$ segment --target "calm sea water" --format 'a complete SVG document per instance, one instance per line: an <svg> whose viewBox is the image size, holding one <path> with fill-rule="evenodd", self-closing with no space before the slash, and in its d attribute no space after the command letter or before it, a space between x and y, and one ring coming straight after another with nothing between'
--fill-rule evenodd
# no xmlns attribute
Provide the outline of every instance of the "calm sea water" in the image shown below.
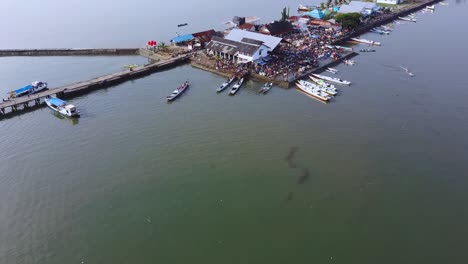
<svg viewBox="0 0 468 264"><path fill-rule="evenodd" d="M390 36L368 34L363 37L383 42L376 52L355 57L356 67L338 66L341 78L353 81L353 86L342 88L332 104L322 104L292 89L286 90L275 87L265 97L255 94L261 84L249 81L234 98L214 91L224 78L187 66L183 66L72 99L83 115L78 121L59 117L45 108L0 121L2 136L0 143L0 263L216 263L465 263L468 256L467 162L468 152L468 93L465 73L468 66L465 36L457 26L465 24L466 2L449 1L449 6L437 6L434 14L420 14L416 24L397 25ZM125 64L146 62L138 57L56 57L52 58L0 58L1 94L36 79L44 79L55 86L119 70ZM108 24L104 18L95 23L114 29L104 39L118 39L116 46L126 46L131 34L142 34L147 23L149 32L160 30L161 25L150 25L150 10L124 3L122 8L133 16L129 21L110 10L103 17L120 20L123 26ZM168 104L163 98L188 77L193 85L175 102ZM202 13L222 17L214 11L232 14L246 6L227 2L225 10L207 3ZM73 19L60 15L63 25L45 33L60 36L67 25L76 26ZM187 6L170 13L207 19ZM101 45L97 37L79 38L83 46ZM158 5L149 2L155 16L165 16ZM399 66L408 66L417 77L409 78ZM140 30L124 30L128 23L135 23L140 22ZM77 8L82 8L78 1L70 1ZM145 12L135 19L136 10ZM16 45L12 39L3 45Z"/></svg>

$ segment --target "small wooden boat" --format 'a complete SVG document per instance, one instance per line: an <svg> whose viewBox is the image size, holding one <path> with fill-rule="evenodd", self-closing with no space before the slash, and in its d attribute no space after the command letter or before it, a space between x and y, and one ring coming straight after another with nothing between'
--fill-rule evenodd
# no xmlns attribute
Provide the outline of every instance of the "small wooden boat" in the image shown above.
<svg viewBox="0 0 468 264"><path fill-rule="evenodd" d="M352 66L356 64L355 63L353 60L349 60L345 59L343 61L344 64Z"/></svg>
<svg viewBox="0 0 468 264"><path fill-rule="evenodd" d="M360 52L376 52L376 50L374 49L361 49Z"/></svg>
<svg viewBox="0 0 468 264"><path fill-rule="evenodd" d="M172 101L174 100L181 94L189 87L189 82L187 81L173 91L170 95L166 97L167 101Z"/></svg>
<svg viewBox="0 0 468 264"><path fill-rule="evenodd" d="M242 85L244 81L244 77L243 77L235 84L234 84L230 91L230 95L235 95Z"/></svg>
<svg viewBox="0 0 468 264"><path fill-rule="evenodd" d="M232 83L236 78L235 74L234 76L233 74L231 77L222 84L221 85L216 91L219 92L223 91L226 88L230 85L232 84Z"/></svg>
<svg viewBox="0 0 468 264"><path fill-rule="evenodd" d="M79 116L79 111L77 111L75 106L64 101L58 98L50 97L52 98L46 98L45 101L48 107L57 112L63 115L70 117L74 117Z"/></svg>
<svg viewBox="0 0 468 264"><path fill-rule="evenodd" d="M273 84L272 82L267 83L269 82L265 83L259 90L258 93L262 93L265 94L272 88Z"/></svg>
<svg viewBox="0 0 468 264"><path fill-rule="evenodd" d="M411 22L417 22L417 19L409 17L397 17L401 20Z"/></svg>
<svg viewBox="0 0 468 264"><path fill-rule="evenodd" d="M316 90L319 90L333 96L337 95L337 91L336 88L331 88L319 85L315 83L310 82L302 80L298 80L298 83L305 86L309 87Z"/></svg>
<svg viewBox="0 0 468 264"><path fill-rule="evenodd" d="M189 24L187 23L181 23L183 24L178 24L178 28L179 27L187 26Z"/></svg>
<svg viewBox="0 0 468 264"><path fill-rule="evenodd" d="M339 71L333 68L326 68L326 70L324 71L326 71L333 74L337 74Z"/></svg>

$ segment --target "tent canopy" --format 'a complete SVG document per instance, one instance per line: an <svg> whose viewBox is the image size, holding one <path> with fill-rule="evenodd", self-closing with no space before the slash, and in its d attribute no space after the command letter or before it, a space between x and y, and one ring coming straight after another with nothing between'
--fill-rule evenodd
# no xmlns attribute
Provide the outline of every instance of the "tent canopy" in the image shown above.
<svg viewBox="0 0 468 264"><path fill-rule="evenodd" d="M180 43L181 43L192 40L194 38L192 34L186 34L188 35L184 35L173 38L172 41L177 44Z"/></svg>

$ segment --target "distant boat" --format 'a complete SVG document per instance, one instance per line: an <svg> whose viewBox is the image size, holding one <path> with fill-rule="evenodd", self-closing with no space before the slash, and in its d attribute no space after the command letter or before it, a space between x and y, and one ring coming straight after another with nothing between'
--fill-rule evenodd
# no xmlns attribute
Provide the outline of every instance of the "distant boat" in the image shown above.
<svg viewBox="0 0 468 264"><path fill-rule="evenodd" d="M369 31L371 32L383 35L389 35L390 33L390 31L383 30L378 28L374 28Z"/></svg>
<svg viewBox="0 0 468 264"><path fill-rule="evenodd" d="M10 98L14 98L32 94L48 89L48 84L45 82L40 81L36 81L29 85L25 86L19 89L12 91L8 93Z"/></svg>
<svg viewBox="0 0 468 264"><path fill-rule="evenodd" d="M352 41L355 41L361 43L372 45L376 45L380 46L381 44L382 43L370 40L358 38L351 38Z"/></svg>
<svg viewBox="0 0 468 264"><path fill-rule="evenodd" d="M235 84L234 84L230 91L230 95L235 95L242 85L244 81L244 77L243 77Z"/></svg>
<svg viewBox="0 0 468 264"><path fill-rule="evenodd" d="M178 28L179 27L187 26L189 24L187 23L181 23L183 24L178 24Z"/></svg>
<svg viewBox="0 0 468 264"><path fill-rule="evenodd" d="M170 95L166 97L167 101L172 101L174 100L181 94L189 87L189 82L187 81L185 82L175 90Z"/></svg>
<svg viewBox="0 0 468 264"><path fill-rule="evenodd" d="M410 69L401 66L402 69L406 71L405 72L411 77L414 77L414 74L413 73L408 70Z"/></svg>
<svg viewBox="0 0 468 264"><path fill-rule="evenodd" d="M66 116L71 117L79 116L79 111L77 111L75 106L71 104L69 104L65 101L61 100L62 99L51 97L53 98L46 98L45 101L48 107L57 112Z"/></svg>
<svg viewBox="0 0 468 264"><path fill-rule="evenodd" d="M326 71L333 74L337 74L339 71L333 68L326 68L326 70L324 71Z"/></svg>
<svg viewBox="0 0 468 264"><path fill-rule="evenodd" d="M376 52L376 50L374 49L361 49L360 52Z"/></svg>
<svg viewBox="0 0 468 264"><path fill-rule="evenodd" d="M440 2L440 5L447 6L450 4L446 2Z"/></svg>

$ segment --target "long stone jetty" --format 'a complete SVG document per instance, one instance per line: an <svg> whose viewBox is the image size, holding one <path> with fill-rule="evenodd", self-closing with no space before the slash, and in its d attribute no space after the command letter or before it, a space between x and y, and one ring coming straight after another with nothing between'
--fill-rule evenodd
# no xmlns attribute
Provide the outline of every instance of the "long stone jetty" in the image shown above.
<svg viewBox="0 0 468 264"><path fill-rule="evenodd" d="M110 49L107 48L103 49L0 49L0 57L13 56L100 56L112 56L133 55L138 55L140 49L136 48L120 48Z"/></svg>
<svg viewBox="0 0 468 264"><path fill-rule="evenodd" d="M102 76L88 80L50 89L45 91L30 95L11 99L6 101L0 102L0 119L14 113L18 113L23 110L26 111L39 106L44 103L44 99L54 95L61 98L64 98L89 92L102 88L111 86L130 80L143 77L157 71L173 67L187 62L190 58L191 54L179 56L166 60L143 66L135 67L131 69L115 73Z"/></svg>

